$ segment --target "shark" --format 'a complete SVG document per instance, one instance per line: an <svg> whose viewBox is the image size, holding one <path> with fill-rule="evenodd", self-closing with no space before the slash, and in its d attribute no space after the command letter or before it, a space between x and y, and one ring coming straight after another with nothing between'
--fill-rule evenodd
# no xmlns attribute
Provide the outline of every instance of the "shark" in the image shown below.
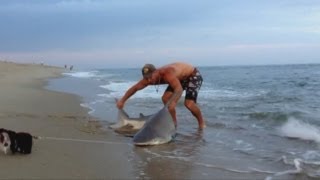
<svg viewBox="0 0 320 180"><path fill-rule="evenodd" d="M156 113L149 117L147 121L145 122L143 126L133 137L133 144L137 146L146 146L164 144L169 142L173 140L176 134L176 128L174 124L173 119L168 109L168 106L177 94L174 94L170 100L166 103L162 109L161 109Z"/></svg>
<svg viewBox="0 0 320 180"><path fill-rule="evenodd" d="M112 129L114 129L114 131L120 134L127 136L131 136L131 137L143 127L145 123L152 115L145 115L141 113L140 112L139 117L133 118L128 115L124 109L119 109L118 112L117 119L117 123L113 124L109 126Z"/></svg>

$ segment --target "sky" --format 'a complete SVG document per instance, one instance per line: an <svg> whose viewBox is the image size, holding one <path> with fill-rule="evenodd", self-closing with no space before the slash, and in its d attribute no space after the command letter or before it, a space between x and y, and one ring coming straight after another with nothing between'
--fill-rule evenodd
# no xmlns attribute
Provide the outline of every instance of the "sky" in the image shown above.
<svg viewBox="0 0 320 180"><path fill-rule="evenodd" d="M320 0L174 0L44 0L0 0L0 60L5 60L17 62L43 63L53 65L72 65L80 67L96 67L115 68L140 67L146 63L152 63L158 66L177 61L185 62L200 66L247 65L282 64L320 63Z"/></svg>

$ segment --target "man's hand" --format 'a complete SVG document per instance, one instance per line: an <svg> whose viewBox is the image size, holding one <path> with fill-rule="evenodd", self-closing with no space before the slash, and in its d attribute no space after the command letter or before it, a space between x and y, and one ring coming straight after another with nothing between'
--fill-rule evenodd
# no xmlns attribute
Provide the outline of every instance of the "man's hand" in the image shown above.
<svg viewBox="0 0 320 180"><path fill-rule="evenodd" d="M122 109L124 106L124 102L123 104L122 100L118 100L116 103L116 105L118 109Z"/></svg>

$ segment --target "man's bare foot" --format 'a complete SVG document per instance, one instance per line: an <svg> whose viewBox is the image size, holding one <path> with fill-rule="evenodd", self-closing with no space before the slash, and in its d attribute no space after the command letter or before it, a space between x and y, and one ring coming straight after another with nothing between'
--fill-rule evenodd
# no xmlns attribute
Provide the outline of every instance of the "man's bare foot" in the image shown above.
<svg viewBox="0 0 320 180"><path fill-rule="evenodd" d="M206 128L206 124L201 124L200 126L199 124L199 129L202 130L205 128Z"/></svg>

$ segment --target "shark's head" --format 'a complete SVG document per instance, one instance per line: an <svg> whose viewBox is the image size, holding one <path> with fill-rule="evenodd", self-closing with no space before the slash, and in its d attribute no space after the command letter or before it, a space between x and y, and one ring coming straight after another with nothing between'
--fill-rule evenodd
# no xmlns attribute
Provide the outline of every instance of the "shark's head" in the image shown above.
<svg viewBox="0 0 320 180"><path fill-rule="evenodd" d="M157 145L166 143L172 140L172 139L175 134L175 129L173 121L171 116L166 107L165 107L157 113L152 116L145 124L139 132L137 132L133 138L133 143L138 146Z"/></svg>
<svg viewBox="0 0 320 180"><path fill-rule="evenodd" d="M142 142L137 141L135 142L134 140L134 145L139 146L144 146L157 145L167 143L171 141L173 139L168 137L167 139L163 138L155 138L151 139L148 141L140 141Z"/></svg>
<svg viewBox="0 0 320 180"><path fill-rule="evenodd" d="M172 133L168 133L167 131L155 131L155 129L149 126L146 126L143 128L137 133L135 135L133 138L133 144L139 146L155 145L162 144L166 143L172 140Z"/></svg>

